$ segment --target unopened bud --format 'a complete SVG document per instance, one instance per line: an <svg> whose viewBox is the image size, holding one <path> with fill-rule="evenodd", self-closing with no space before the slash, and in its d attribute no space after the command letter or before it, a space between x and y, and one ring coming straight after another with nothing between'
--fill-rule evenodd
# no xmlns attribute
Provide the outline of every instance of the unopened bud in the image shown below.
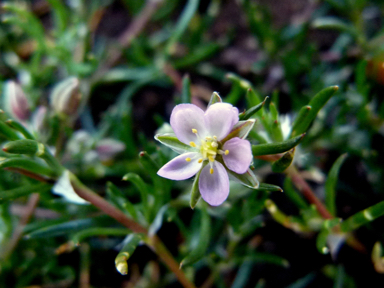
<svg viewBox="0 0 384 288"><path fill-rule="evenodd" d="M107 138L100 141L99 141L96 147L96 150L101 161L107 161L111 159L117 154L125 150L125 145L121 142L117 140Z"/></svg>
<svg viewBox="0 0 384 288"><path fill-rule="evenodd" d="M53 108L56 113L68 115L68 116L76 114L78 108L80 104L81 98L81 94L79 91L79 80L73 76L62 81L56 85L51 93L50 100L51 107Z"/></svg>
<svg viewBox="0 0 384 288"><path fill-rule="evenodd" d="M14 81L7 81L5 85L4 93L5 107L8 112L16 119L20 121L24 121L28 119L30 114L30 106L27 98L20 86Z"/></svg>

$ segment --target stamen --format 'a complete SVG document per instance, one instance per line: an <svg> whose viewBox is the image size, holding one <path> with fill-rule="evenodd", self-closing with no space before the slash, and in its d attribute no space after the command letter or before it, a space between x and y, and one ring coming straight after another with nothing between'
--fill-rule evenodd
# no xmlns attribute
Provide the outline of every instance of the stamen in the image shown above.
<svg viewBox="0 0 384 288"><path fill-rule="evenodd" d="M203 161L203 159L201 157L199 160L198 158L198 163L202 163Z"/></svg>
<svg viewBox="0 0 384 288"><path fill-rule="evenodd" d="M211 146L215 148L219 146L218 145L217 142L213 142L212 141Z"/></svg>
<svg viewBox="0 0 384 288"><path fill-rule="evenodd" d="M214 139L217 140L217 136L213 136Z"/></svg>
<svg viewBox="0 0 384 288"><path fill-rule="evenodd" d="M191 157L190 159L189 157L185 159L188 163L189 162L191 161Z"/></svg>
<svg viewBox="0 0 384 288"><path fill-rule="evenodd" d="M208 156L208 158L210 162L214 162L215 158L212 156Z"/></svg>
<svg viewBox="0 0 384 288"><path fill-rule="evenodd" d="M210 174L213 174L214 171L213 168L210 168Z"/></svg>
<svg viewBox="0 0 384 288"><path fill-rule="evenodd" d="M197 134L197 130L193 128L192 131L194 134Z"/></svg>
<svg viewBox="0 0 384 288"><path fill-rule="evenodd" d="M208 136L204 139L208 140L212 140L212 137Z"/></svg>
<svg viewBox="0 0 384 288"><path fill-rule="evenodd" d="M191 147L196 147L196 144L195 143L191 141L190 143L189 143Z"/></svg>
<svg viewBox="0 0 384 288"><path fill-rule="evenodd" d="M229 154L229 150L225 150L225 153L223 154L228 155Z"/></svg>

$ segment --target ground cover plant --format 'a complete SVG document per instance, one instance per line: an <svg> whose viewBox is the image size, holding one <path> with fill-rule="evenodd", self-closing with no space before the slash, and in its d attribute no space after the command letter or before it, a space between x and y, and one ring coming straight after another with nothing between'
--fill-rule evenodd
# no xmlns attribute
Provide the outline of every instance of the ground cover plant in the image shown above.
<svg viewBox="0 0 384 288"><path fill-rule="evenodd" d="M204 287L291 287L379 287L384 279L383 233L384 197L384 92L384 2L377 0L271 1L257 0L171 0L96 0L2 1L0 11L0 141L0 287Z"/></svg>

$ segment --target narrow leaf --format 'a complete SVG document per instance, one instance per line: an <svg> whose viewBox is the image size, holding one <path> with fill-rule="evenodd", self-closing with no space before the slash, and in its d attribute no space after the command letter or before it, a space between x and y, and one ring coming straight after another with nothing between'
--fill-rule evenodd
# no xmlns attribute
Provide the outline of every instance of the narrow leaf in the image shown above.
<svg viewBox="0 0 384 288"><path fill-rule="evenodd" d="M27 185L9 190L0 192L0 203L3 203L7 201L16 199L20 197L28 195L34 193L44 193L50 191L52 187L52 185L48 184L44 184L40 183L40 184L31 185Z"/></svg>
<svg viewBox="0 0 384 288"><path fill-rule="evenodd" d="M295 151L295 147L287 152L279 159L272 164L272 171L276 173L281 173L288 168L291 164L293 160Z"/></svg>
<svg viewBox="0 0 384 288"><path fill-rule="evenodd" d="M180 268L184 266L184 267L195 263L205 256L207 250L209 245L211 234L211 219L208 213L206 208L204 207L201 211L201 220L199 240L197 246L182 260L180 264Z"/></svg>
<svg viewBox="0 0 384 288"><path fill-rule="evenodd" d="M336 216L336 188L338 177L339 171L343 163L347 156L347 154L343 154L336 160L329 172L327 179L325 183L325 203L328 210L333 216Z"/></svg>
<svg viewBox="0 0 384 288"><path fill-rule="evenodd" d="M18 122L14 120L7 120L5 123L15 130L19 132L27 139L29 139L34 140L35 138L30 133L23 125Z"/></svg>
<svg viewBox="0 0 384 288"><path fill-rule="evenodd" d="M384 201L382 201L378 203L355 214L351 216L345 220L341 223L341 231L344 232L351 232L351 231L355 230L361 226L373 221L374 220L379 217L384 215Z"/></svg>
<svg viewBox="0 0 384 288"><path fill-rule="evenodd" d="M49 176L54 176L54 174L52 170L48 167L40 164L33 160L25 158L9 158L2 161L0 161L0 168L14 167L15 168L21 168L35 173L44 175Z"/></svg>
<svg viewBox="0 0 384 288"><path fill-rule="evenodd" d="M291 137L291 138L303 133L307 131L308 128L317 115L320 110L327 102L338 90L338 86L332 86L324 89L315 95L313 99L309 102L309 107L310 105L312 109L308 112L307 116L303 118L301 122L297 124L294 130L292 130Z"/></svg>
<svg viewBox="0 0 384 288"><path fill-rule="evenodd" d="M252 107L246 111L240 114L239 115L239 119L242 120L247 120L259 111L263 107L265 103L268 98L268 95L264 100L264 101L255 106Z"/></svg>
<svg viewBox="0 0 384 288"><path fill-rule="evenodd" d="M142 236L137 234L132 234L128 236L124 242L124 246L123 247L118 254L115 259L115 266L117 270L120 274L124 275L128 274L128 268L127 261L131 256L141 241L142 240Z"/></svg>
<svg viewBox="0 0 384 288"><path fill-rule="evenodd" d="M252 145L252 151L254 156L277 154L285 152L293 148L299 144L305 135L305 133L303 134L298 136L294 138L287 140L283 142L271 143L266 144Z"/></svg>
<svg viewBox="0 0 384 288"><path fill-rule="evenodd" d="M191 103L191 84L190 77L187 75L186 74L183 78L182 85L181 102L184 103Z"/></svg>

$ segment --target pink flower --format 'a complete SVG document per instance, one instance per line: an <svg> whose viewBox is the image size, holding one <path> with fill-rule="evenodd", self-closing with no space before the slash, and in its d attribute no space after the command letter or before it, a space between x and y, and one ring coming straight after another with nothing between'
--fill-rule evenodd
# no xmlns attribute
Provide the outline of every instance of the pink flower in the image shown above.
<svg viewBox="0 0 384 288"><path fill-rule="evenodd" d="M257 181L249 167L253 159L250 142L244 139L254 124L254 120L242 121L239 122L238 109L229 104L220 102L210 105L205 112L198 107L192 104L181 104L176 106L173 110L171 115L170 124L179 142L169 143L162 140L166 136L157 135L155 138L181 154L166 164L158 171L158 175L173 180L182 180L190 178L196 174L201 170L199 181L199 188L202 198L211 205L216 206L222 204L228 196L229 192L229 178L228 173L235 176L250 172L258 185Z"/></svg>

